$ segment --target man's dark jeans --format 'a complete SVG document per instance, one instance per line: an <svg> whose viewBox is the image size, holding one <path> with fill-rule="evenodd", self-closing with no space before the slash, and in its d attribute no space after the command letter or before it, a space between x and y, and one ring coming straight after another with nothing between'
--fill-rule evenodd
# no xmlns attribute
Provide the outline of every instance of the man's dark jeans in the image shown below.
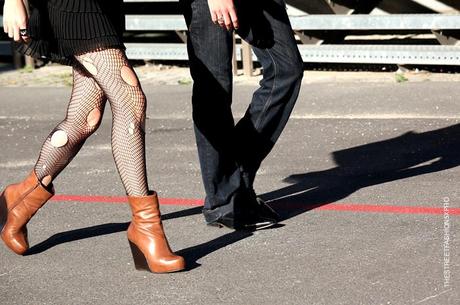
<svg viewBox="0 0 460 305"><path fill-rule="evenodd" d="M303 65L286 11L284 0L238 0L235 4L240 22L240 27L236 32L251 45L263 69L263 78L244 117L235 125L231 109L232 97L232 52L233 46L232 33L221 28L212 22L207 0L180 0L188 27L188 46L191 74L194 81L192 103L196 138L204 185L206 193L205 210L215 210L214 217L234 212L236 201L245 196L237 195L251 190L254 180L261 163L271 150L279 137L289 118L299 93L303 74Z"/></svg>

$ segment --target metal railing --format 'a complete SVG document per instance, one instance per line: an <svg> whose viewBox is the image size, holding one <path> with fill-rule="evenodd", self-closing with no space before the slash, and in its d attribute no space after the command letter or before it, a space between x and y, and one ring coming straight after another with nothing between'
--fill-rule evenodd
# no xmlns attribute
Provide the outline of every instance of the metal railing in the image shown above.
<svg viewBox="0 0 460 305"><path fill-rule="evenodd" d="M417 2L392 0L370 0L366 1L344 0L286 0L291 5L287 11L291 12L290 20L299 42L299 46L304 62L401 64L460 65L460 46L458 40L460 29L460 1L448 0L415 0ZM137 38L133 41L126 41L128 56L133 59L154 60L187 60L187 54L184 42L186 27L184 20L177 10L171 15L133 14L126 14L126 29L132 38L147 33L176 33L180 39L176 42L154 42L149 38ZM248 45L237 43L235 60L243 60L247 74L252 70L252 60L258 60L251 55ZM154 5L164 2L177 2L177 0L124 0L127 4L140 9L147 3ZM10 54L9 42L0 42L0 54Z"/></svg>

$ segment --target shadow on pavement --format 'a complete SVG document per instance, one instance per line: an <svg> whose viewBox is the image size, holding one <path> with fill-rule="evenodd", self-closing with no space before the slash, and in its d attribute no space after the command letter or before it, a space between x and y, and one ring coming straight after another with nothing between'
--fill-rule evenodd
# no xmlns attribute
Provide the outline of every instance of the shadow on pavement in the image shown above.
<svg viewBox="0 0 460 305"><path fill-rule="evenodd" d="M178 251L177 250L177 254L181 255L185 258L187 267L186 271L193 270L201 265L197 262L200 258L204 257L209 254L253 235L254 234L250 232L238 231L231 231L231 232L207 242L191 247Z"/></svg>
<svg viewBox="0 0 460 305"><path fill-rule="evenodd" d="M51 248L64 243L71 242L84 239L126 231L129 225L129 221L124 223L111 223L67 231L56 234L50 237L44 241L30 248L25 255L26 256L41 253ZM201 206L170 213L163 215L161 219L165 220L189 216L201 213Z"/></svg>
<svg viewBox="0 0 460 305"><path fill-rule="evenodd" d="M460 123L449 127L423 133L409 132L393 139L367 144L331 153L338 166L323 171L291 175L284 180L292 185L261 195L282 217L283 221L315 208L344 198L356 191L364 187L448 169L460 165ZM30 248L26 255L38 254L60 244L93 237L126 231L130 222L125 223L111 223L59 233ZM196 262L201 258L213 252L253 235L251 232L233 231L217 238L199 245L180 250L178 254L183 255L187 261L188 271L201 266ZM201 207L195 207L184 210L170 213L163 215L163 220L185 217L201 213Z"/></svg>
<svg viewBox="0 0 460 305"><path fill-rule="evenodd" d="M422 133L408 132L398 137L338 151L331 153L337 166L328 170L292 175L282 180L292 185L261 195L263 199L269 202L271 206L279 212L284 220L321 206L343 199L359 189L370 186L429 173L445 170L460 165L460 124Z"/></svg>
<svg viewBox="0 0 460 305"><path fill-rule="evenodd" d="M86 228L78 229L59 233L54 235L50 237L46 240L32 247L26 252L24 256L32 255L40 253L45 251L55 246L65 243L89 238L99 236L111 234L116 233L127 230L129 223L112 223L99 225Z"/></svg>

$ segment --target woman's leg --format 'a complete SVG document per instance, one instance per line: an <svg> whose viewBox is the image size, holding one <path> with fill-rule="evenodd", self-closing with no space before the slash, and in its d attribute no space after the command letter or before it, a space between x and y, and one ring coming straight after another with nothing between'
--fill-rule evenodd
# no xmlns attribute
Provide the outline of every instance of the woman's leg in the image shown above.
<svg viewBox="0 0 460 305"><path fill-rule="evenodd" d="M127 232L135 263L136 269L144 269L160 273L177 271L185 269L185 262L183 258L173 253L165 236L160 216L157 194L148 189L145 160L145 125L146 99L138 80L123 51L118 49L107 49L76 56L77 59L93 77L109 100L113 114L112 137L112 150L118 170L126 190L133 217Z"/></svg>
<svg viewBox="0 0 460 305"><path fill-rule="evenodd" d="M74 67L73 73L74 83L71 97L66 117L51 133L43 145L36 166L23 181L7 186L0 196L0 224L1 238L10 249L18 254L24 254L29 248L26 225L31 218L54 194L54 189L51 182L73 158L81 148L85 141L99 126L106 100L105 96L92 77L85 75L84 68Z"/></svg>
<svg viewBox="0 0 460 305"><path fill-rule="evenodd" d="M112 150L116 165L127 194L131 196L144 196L148 195L148 187L146 175L145 154L145 134L144 129L146 105L146 99L136 75L132 69L123 51L118 49L105 49L76 56L77 61L81 63L91 75L103 91L110 103L113 116L112 135Z"/></svg>
<svg viewBox="0 0 460 305"><path fill-rule="evenodd" d="M46 140L41 149L39 157L35 166L35 172L38 178L45 186L49 185L74 157L81 148L88 137L97 130L100 124L106 102L106 98L103 92L91 76L86 73L82 67L75 66L73 69L73 87L70 101L65 119L54 128Z"/></svg>

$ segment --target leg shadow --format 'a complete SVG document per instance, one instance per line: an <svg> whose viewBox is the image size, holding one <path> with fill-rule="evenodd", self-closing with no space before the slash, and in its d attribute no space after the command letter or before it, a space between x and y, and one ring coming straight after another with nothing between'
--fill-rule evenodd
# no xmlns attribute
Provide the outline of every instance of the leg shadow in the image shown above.
<svg viewBox="0 0 460 305"><path fill-rule="evenodd" d="M62 232L54 235L42 242L30 248L24 255L25 256L33 255L41 253L58 245L79 240L122 232L127 230L130 222L126 222L122 223L110 223L79 229ZM162 216L163 220L173 219L183 217L199 214L201 213L201 206L166 214Z"/></svg>
<svg viewBox="0 0 460 305"><path fill-rule="evenodd" d="M460 124L422 133L409 132L395 138L346 149L331 153L337 166L333 168L322 171L292 175L283 180L290 183L292 185L261 195L261 197L280 213L284 220L324 205L335 202L348 196L361 188L449 169L460 165L460 156L458 152L460 148Z"/></svg>
<svg viewBox="0 0 460 305"><path fill-rule="evenodd" d="M197 261L202 258L209 254L225 247L229 245L237 242L249 237L254 234L250 232L238 231L233 231L229 233L199 245L180 250L176 252L178 254L184 257L186 261L187 271L189 271L201 266Z"/></svg>
<svg viewBox="0 0 460 305"><path fill-rule="evenodd" d="M56 234L50 237L46 240L30 248L24 255L25 256L34 255L45 251L55 246L69 242L90 238L105 235L126 231L129 225L129 222L125 223L112 223L94 226L86 228L79 229L63 232Z"/></svg>

